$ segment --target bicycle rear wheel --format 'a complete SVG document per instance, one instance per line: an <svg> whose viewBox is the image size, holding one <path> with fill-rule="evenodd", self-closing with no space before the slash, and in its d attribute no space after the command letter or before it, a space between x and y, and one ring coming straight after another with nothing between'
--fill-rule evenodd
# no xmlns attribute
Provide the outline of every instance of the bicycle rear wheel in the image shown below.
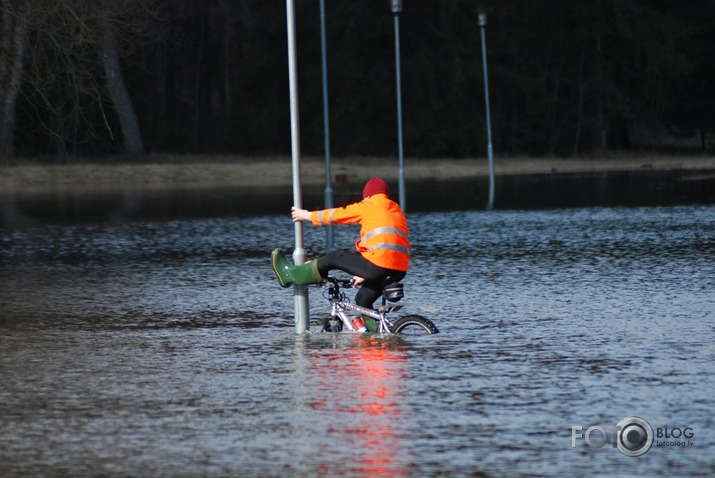
<svg viewBox="0 0 715 478"><path fill-rule="evenodd" d="M421 335L438 333L439 332L436 326L428 319L419 315L408 315L400 318L393 323L393 332L408 335Z"/></svg>

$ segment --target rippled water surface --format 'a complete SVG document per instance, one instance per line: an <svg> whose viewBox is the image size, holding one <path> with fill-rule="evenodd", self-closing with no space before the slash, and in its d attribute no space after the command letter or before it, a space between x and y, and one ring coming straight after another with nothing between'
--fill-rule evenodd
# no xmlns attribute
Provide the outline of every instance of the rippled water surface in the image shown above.
<svg viewBox="0 0 715 478"><path fill-rule="evenodd" d="M0 231L0 476L445 476L686 476L715 474L715 346L715 205L641 208L594 208L536 211L474 211L409 214L414 261L404 286L414 311L431 317L442 333L424 337L318 333L317 319L327 306L319 288L310 290L311 335L294 334L292 289L278 288L267 259L276 245L292 250L293 227L287 215L252 217L71 225L42 225ZM591 449L580 437L572 448L572 426L607 428L628 416L644 417L656 432L691 429L686 446L664 446L661 437L644 456L629 457L610 445ZM306 228L305 241L310 256L324 252L324 231ZM335 231L338 246L349 249L357 230L348 226ZM416 303L439 308L436 313L421 312Z"/></svg>

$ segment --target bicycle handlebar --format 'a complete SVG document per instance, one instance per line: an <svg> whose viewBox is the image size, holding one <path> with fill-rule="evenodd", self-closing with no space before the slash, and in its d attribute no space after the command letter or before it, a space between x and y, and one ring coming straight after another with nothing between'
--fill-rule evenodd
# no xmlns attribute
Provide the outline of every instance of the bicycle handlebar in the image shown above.
<svg viewBox="0 0 715 478"><path fill-rule="evenodd" d="M354 285L354 281L351 277L351 279L340 279L330 276L329 276L325 279L329 282L337 286L342 287L352 288Z"/></svg>

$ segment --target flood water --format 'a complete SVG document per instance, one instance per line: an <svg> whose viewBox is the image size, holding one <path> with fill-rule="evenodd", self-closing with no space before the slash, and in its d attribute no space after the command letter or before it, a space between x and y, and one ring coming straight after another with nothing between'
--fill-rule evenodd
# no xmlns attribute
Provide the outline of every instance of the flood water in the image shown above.
<svg viewBox="0 0 715 478"><path fill-rule="evenodd" d="M2 477L49 476L353 476L712 476L715 472L715 203L660 206L409 212L413 250L411 269L405 281L407 311L430 316L442 333L421 337L382 336L375 334L321 334L317 319L328 305L318 288L310 289L311 334L295 335L292 289L280 289L268 263L272 247L293 248L293 227L287 214L231 215L140 220L32 221L0 229L0 471ZM660 437L643 456L629 457L612 445L611 430L623 417L643 417ZM607 444L599 449L572 435L573 426L602 426L609 435ZM306 226L305 239L309 257L324 252L325 231ZM347 227L336 229L337 247L350 248L357 230ZM425 313L419 303L439 309Z"/></svg>

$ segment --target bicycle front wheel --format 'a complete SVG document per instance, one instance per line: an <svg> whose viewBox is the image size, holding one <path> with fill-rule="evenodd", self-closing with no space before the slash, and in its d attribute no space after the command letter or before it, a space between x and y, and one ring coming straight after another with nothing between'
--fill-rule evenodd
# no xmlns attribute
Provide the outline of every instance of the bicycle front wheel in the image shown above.
<svg viewBox="0 0 715 478"><path fill-rule="evenodd" d="M439 332L436 326L428 319L419 315L408 315L400 318L393 323L393 332L408 335L421 335L438 333Z"/></svg>

